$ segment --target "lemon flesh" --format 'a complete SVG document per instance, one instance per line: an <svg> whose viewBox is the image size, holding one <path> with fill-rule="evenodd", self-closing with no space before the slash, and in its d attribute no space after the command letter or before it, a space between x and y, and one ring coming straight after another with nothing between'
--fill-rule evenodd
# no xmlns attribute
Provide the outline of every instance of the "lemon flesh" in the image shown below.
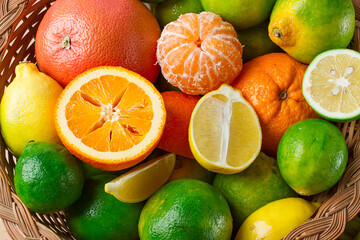
<svg viewBox="0 0 360 240"><path fill-rule="evenodd" d="M319 207L319 203L312 203L300 198L287 198L279 200L270 203L257 210L247 218L240 228L236 236L235 240L255 240L259 239L274 240L278 240L284 238L291 230L300 225L310 218Z"/></svg>
<svg viewBox="0 0 360 240"><path fill-rule="evenodd" d="M259 120L254 110L251 106L242 96L241 92L224 83L218 90L209 93L202 97L195 107L192 114L189 127L189 140L191 151L198 162L207 169L214 172L226 174L231 174L239 172L245 169L253 162L260 152L262 135Z"/></svg>
<svg viewBox="0 0 360 240"><path fill-rule="evenodd" d="M321 116L329 120L341 122L355 120L360 118L360 53L349 49L338 49L336 50L332 50L319 54L310 64L304 76L303 85L303 95L310 106Z"/></svg>
<svg viewBox="0 0 360 240"><path fill-rule="evenodd" d="M157 191L162 185L166 183L170 176L175 166L176 154L168 154L163 156L153 159L141 164L124 174L105 184L105 192L112 194L116 198L121 201L127 203L135 203L143 201L150 197L153 193Z"/></svg>

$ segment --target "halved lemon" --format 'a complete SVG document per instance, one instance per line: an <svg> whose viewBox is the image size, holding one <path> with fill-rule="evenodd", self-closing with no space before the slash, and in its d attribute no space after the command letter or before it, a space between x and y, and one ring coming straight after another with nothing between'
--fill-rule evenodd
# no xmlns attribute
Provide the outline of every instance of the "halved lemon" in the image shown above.
<svg viewBox="0 0 360 240"><path fill-rule="evenodd" d="M59 97L55 109L55 124L56 130L64 146L74 155L85 162L99 169L112 171L124 169L134 165L145 159L155 148L161 137L164 128L166 117L166 112L162 96L148 80L133 72L120 67L110 67L104 66L91 69L79 75L67 85Z"/></svg>
<svg viewBox="0 0 360 240"><path fill-rule="evenodd" d="M154 193L163 185L166 183L174 169L175 164L176 156L175 154L169 154L150 160L137 166L126 173L105 184L105 192L110 193L119 200L123 202L130 203L135 203L143 201L150 197Z"/></svg>
<svg viewBox="0 0 360 240"><path fill-rule="evenodd" d="M255 111L252 107L243 97L240 91L224 83L219 89L211 92L202 97L194 108L191 118L189 128L189 141L191 150L194 156L200 165L211 171L226 174L231 174L240 172L248 167L255 159L258 155L260 151L262 139L262 133L258 117Z"/></svg>
<svg viewBox="0 0 360 240"><path fill-rule="evenodd" d="M360 118L360 53L349 49L337 49L324 52L318 55L309 65L305 73L303 81L303 95L310 106L321 116L329 120L341 122L355 120Z"/></svg>

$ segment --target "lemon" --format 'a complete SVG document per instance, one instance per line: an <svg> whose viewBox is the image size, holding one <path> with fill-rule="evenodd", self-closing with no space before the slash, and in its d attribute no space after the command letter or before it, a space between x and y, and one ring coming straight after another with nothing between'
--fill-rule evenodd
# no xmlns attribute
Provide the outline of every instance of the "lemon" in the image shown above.
<svg viewBox="0 0 360 240"><path fill-rule="evenodd" d="M43 73L39 72L35 64L28 62L23 62L16 66L15 71L15 78L6 89L1 102L0 119L2 135L8 148L13 152L15 156L19 157L27 143L32 140L42 142L61 143L56 133L53 119L55 103L63 88L54 80Z"/></svg>
<svg viewBox="0 0 360 240"><path fill-rule="evenodd" d="M245 169L253 162L260 152L262 137L261 127L256 113L252 107L243 97L240 91L224 83L219 89L211 92L202 97L194 108L191 118L189 128L189 142L191 150L195 158L204 168L217 173L230 174L240 172Z"/></svg>
<svg viewBox="0 0 360 240"><path fill-rule="evenodd" d="M320 54L311 62L305 73L303 83L303 95L310 106L321 116L329 120L341 122L355 120L360 118L360 85L358 72L360 69L360 53L349 49L337 49L327 51Z"/></svg>
<svg viewBox="0 0 360 240"><path fill-rule="evenodd" d="M166 183L170 176L174 168L176 159L175 154L169 154L150 160L137 166L126 173L105 184L105 192L110 193L119 200L126 203L135 203L143 201L150 197L153 193L157 191L162 185Z"/></svg>
<svg viewBox="0 0 360 240"><path fill-rule="evenodd" d="M355 28L355 11L351 0L277 0L272 11L268 28L268 33L271 40L279 46L293 58L301 62L308 64L320 53L331 49L346 48L350 42L354 34Z"/></svg>
<svg viewBox="0 0 360 240"><path fill-rule="evenodd" d="M319 203L312 203L301 198L286 198L272 202L264 206L253 213L247 218L240 228L236 236L235 240L255 240L259 239L274 240L279 240L286 236L292 229L303 223L312 216L319 206Z"/></svg>

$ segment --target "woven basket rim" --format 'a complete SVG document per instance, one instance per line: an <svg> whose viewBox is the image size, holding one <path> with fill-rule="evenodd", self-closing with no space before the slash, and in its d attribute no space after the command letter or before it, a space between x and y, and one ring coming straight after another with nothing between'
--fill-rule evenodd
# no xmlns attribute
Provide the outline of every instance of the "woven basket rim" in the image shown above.
<svg viewBox="0 0 360 240"><path fill-rule="evenodd" d="M286 240L293 239L335 239L344 231L346 223L359 213L360 209L360 133L359 125L360 120L351 122L335 124L341 130L349 149L350 158L346 171L337 185L328 192L317 196L318 201L324 202L314 216L305 223L292 230L284 239ZM69 230L64 220L64 213L61 212L47 215L42 215L29 211L14 192L13 181L13 155L7 150L3 139L0 134L0 216L11 239L48 239L52 240L67 239L75 239L70 233L66 234ZM29 41L34 38L34 33L22 36L20 34L25 29L24 23L41 20L43 13L38 9L48 9L54 0L1 0L0 23L0 33L2 37L0 43L1 60L0 65L0 99L9 81L14 76L10 73L14 68L13 60L20 56L31 56L31 44L24 48L15 49L20 40ZM360 51L360 0L352 0L356 15L356 29L352 45L355 50ZM330 193L331 198L327 199Z"/></svg>

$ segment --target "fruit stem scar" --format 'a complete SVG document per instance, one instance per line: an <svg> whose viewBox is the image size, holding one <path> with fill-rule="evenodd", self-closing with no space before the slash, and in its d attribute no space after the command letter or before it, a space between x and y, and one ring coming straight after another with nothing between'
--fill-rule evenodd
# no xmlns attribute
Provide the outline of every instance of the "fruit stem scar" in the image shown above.
<svg viewBox="0 0 360 240"><path fill-rule="evenodd" d="M281 90L279 97L280 95L280 100L286 100L288 97L288 91L287 90L283 90L282 92Z"/></svg>
<svg viewBox="0 0 360 240"><path fill-rule="evenodd" d="M274 28L272 32L275 37L280 38L284 35L282 33L279 29L275 28Z"/></svg>
<svg viewBox="0 0 360 240"><path fill-rule="evenodd" d="M67 35L66 34L60 44L61 48L64 49L69 50L71 46L71 38Z"/></svg>

